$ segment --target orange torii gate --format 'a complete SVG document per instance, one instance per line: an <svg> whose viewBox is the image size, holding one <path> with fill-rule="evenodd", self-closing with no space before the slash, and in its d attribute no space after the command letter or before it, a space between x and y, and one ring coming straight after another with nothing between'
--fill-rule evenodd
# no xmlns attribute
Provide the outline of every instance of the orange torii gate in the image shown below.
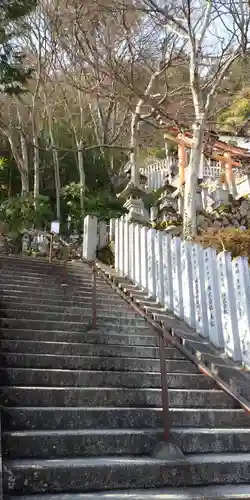
<svg viewBox="0 0 250 500"><path fill-rule="evenodd" d="M240 160L249 159L250 163L250 153L246 148L242 148L237 146L233 146L217 139L213 140L213 149L210 155L211 159L224 164L227 182L232 191L235 192L235 181L233 168L239 168L242 166ZM185 182L185 169L187 165L187 161L186 148L192 149L193 139L193 135L191 132L187 131L181 134L176 127L171 127L168 131L164 133L164 138L178 145L178 155L179 177L179 182L181 187Z"/></svg>

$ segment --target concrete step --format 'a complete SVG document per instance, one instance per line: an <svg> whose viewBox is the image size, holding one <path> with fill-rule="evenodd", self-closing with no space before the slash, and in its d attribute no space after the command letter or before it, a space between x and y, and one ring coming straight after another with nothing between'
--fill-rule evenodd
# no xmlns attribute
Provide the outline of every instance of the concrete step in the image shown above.
<svg viewBox="0 0 250 500"><path fill-rule="evenodd" d="M51 263L44 261L37 262L37 260L32 263L23 261L9 262L3 261L1 256L1 266L0 268L2 273L10 273L15 272L30 273L43 274L47 272L51 273L53 271L54 273L59 272L64 268L65 264L60 261L55 261ZM83 267L73 264L69 260L67 266L69 271L73 274L87 274L92 272L92 268L88 265Z"/></svg>
<svg viewBox="0 0 250 500"><path fill-rule="evenodd" d="M87 295L92 293L92 288L90 280L87 286L78 286L73 283L65 287L60 286L66 281L63 277L60 281L47 285L45 278L44 277L43 283L37 284L27 284L20 282L16 284L7 281L1 284L1 293L7 291L11 293L15 291L15 293L19 292L23 293L28 292L30 295L35 294L43 294L49 296L56 294L63 297L75 294L76 295L85 294ZM111 288L106 286L102 287L98 286L97 289L97 296L101 298L107 298L107 294L110 298L115 296L115 292Z"/></svg>
<svg viewBox="0 0 250 500"><path fill-rule="evenodd" d="M38 430L3 432L2 437L2 444L5 456L11 459L20 458L39 458L80 457L120 455L147 455L151 454L159 442L163 441L163 429L157 429L75 429L73 430ZM218 428L212 429L197 429L182 428L173 429L171 433L175 443L180 447L184 454L205 453L235 453L250 452L250 428L242 429L222 429Z"/></svg>
<svg viewBox="0 0 250 500"><path fill-rule="evenodd" d="M157 388L161 387L160 373L136 372L122 372L108 371L104 372L98 371L57 370L17 368L3 368L0 370L1 382L3 385L30 386L53 386L57 387L72 386L88 386L93 385L98 387L102 386L111 387L140 387ZM201 374L173 373L168 375L168 388L205 389L216 388L215 382Z"/></svg>
<svg viewBox="0 0 250 500"><path fill-rule="evenodd" d="M79 356L53 355L45 354L41 355L22 353L0 353L0 366L8 367L27 368L47 368L56 369L79 370L121 371L122 372L127 371L160 372L160 363L158 359L148 358L139 358L107 357ZM197 367L188 361L180 360L167 360L168 372L189 373L198 373Z"/></svg>
<svg viewBox="0 0 250 500"><path fill-rule="evenodd" d="M66 308L61 312L54 312L54 310L39 310L41 308L21 309L19 304L19 309L11 308L6 309L0 308L0 319L6 318L15 319L40 320L40 322L47 321L67 321L78 322L86 320L88 322L92 315L91 309L86 315L86 312L82 311L80 307L75 311L70 308ZM139 326L143 325L148 327L144 318L138 315L132 314L113 314L112 311L106 313L102 311L101 314L97 315L97 321L103 325L113 322L115 324Z"/></svg>
<svg viewBox="0 0 250 500"><path fill-rule="evenodd" d="M20 283L33 285L34 284L44 284L44 273L39 274L34 272L35 273L23 273L25 272L15 270L11 272L0 272L0 284L7 283L20 284ZM92 276L91 274L87 275L83 274L81 276L62 270L60 273L51 273L51 271L46 274L46 285L55 283L59 278L63 277L67 277L68 282L73 285L80 286L91 286L91 280ZM98 286L107 288L109 286L97 273L96 278L97 287Z"/></svg>
<svg viewBox="0 0 250 500"><path fill-rule="evenodd" d="M92 314L92 298L87 305L84 298L83 300L78 299L77 301L73 300L70 302L64 302L62 306L62 301L57 301L53 302L49 301L44 302L43 300L39 301L35 301L35 297L31 297L32 300L28 299L29 301L27 304L27 299L23 300L17 297L13 297L15 298L1 299L1 307L4 311L8 311L10 309L16 309L26 311L41 311L59 313L64 313L68 308L73 313L81 312L81 314L87 315ZM127 315L133 317L140 317L131 307L127 306L125 302L121 302L120 306L115 306L113 305L108 308L100 302L98 305L98 311L101 307L102 311L102 316L106 316L110 315L112 310L112 316L121 315Z"/></svg>
<svg viewBox="0 0 250 500"><path fill-rule="evenodd" d="M84 332L86 328L90 325L90 318L83 319L80 321L72 321L72 316L65 315L65 317L61 316L60 320L52 320L43 318L31 319L3 317L0 318L1 326L2 328L25 329L32 329L39 330L42 325L43 330L69 330L77 332ZM123 332L127 332L128 335L133 334L150 334L152 337L152 331L147 324L143 322L135 325L132 323L127 324L124 322L119 323L113 319L108 320L107 318L102 319L101 317L97 317L97 328L104 328L108 331Z"/></svg>
<svg viewBox="0 0 250 500"><path fill-rule="evenodd" d="M228 484L249 483L250 454L225 454L189 455L185 460L180 462L171 460L158 460L149 458L123 457L112 457L45 460L40 459L6 460L3 467L3 487L4 493L21 494L44 493L44 491L51 493L83 492L109 490L115 489L158 488L168 486L189 486L207 484Z"/></svg>
<svg viewBox="0 0 250 500"><path fill-rule="evenodd" d="M72 406L77 403L77 406L106 406L110 407L114 406L121 407L159 407L162 405L161 394L161 389L138 388L88 387L48 387L2 386L1 395L2 406ZM235 401L220 390L169 389L169 403L171 407L194 408L235 408Z"/></svg>
<svg viewBox="0 0 250 500"><path fill-rule="evenodd" d="M17 339L31 341L33 340L45 342L55 342L90 343L88 342L104 345L108 344L110 345L129 346L127 345L136 346L149 346L158 347L158 337L157 333L152 332L152 336L146 335L131 335L112 333L108 333L104 330L90 330L86 332L57 331L35 330L1 329L1 339L6 340L13 340Z"/></svg>
<svg viewBox="0 0 250 500"><path fill-rule="evenodd" d="M12 271L28 273L34 273L43 274L48 273L52 274L59 273L64 269L65 263L61 261L54 261L51 263L45 260L43 261L37 259L32 261L16 260L9 261L3 260L1 255L1 272L7 273ZM73 274L80 275L90 275L92 272L92 267L87 264L82 264L68 261L67 266L68 270Z"/></svg>
<svg viewBox="0 0 250 500"><path fill-rule="evenodd" d="M38 272L46 272L46 270L53 271L58 271L64 267L64 261L55 260L51 263L49 263L48 258L37 258L26 256L19 256L15 255L9 256L4 256L4 254L1 258L1 268L3 271L10 270L17 268L18 270L22 269L34 271ZM88 273L91 272L91 266L83 261L68 261L68 266L72 271Z"/></svg>
<svg viewBox="0 0 250 500"><path fill-rule="evenodd" d="M201 429L193 428L185 428L173 429L171 433L174 439L174 441L182 450L185 454L194 453L225 453L223 452L233 453L250 452L250 428L239 429L232 427L222 429L214 427L215 428L199 428Z"/></svg>
<svg viewBox="0 0 250 500"><path fill-rule="evenodd" d="M32 292L32 295L29 291L24 292L17 290L0 290L0 298L4 308L6 302L24 304L28 302L38 304L67 307L68 306L76 306L80 305L89 308L92 303L92 293L86 293L82 294L75 291L70 293L67 287L56 291L56 294L47 295L46 291L41 293ZM100 299L97 294L97 305L103 309L111 310L119 308L125 311L134 311L118 294L112 296L112 302L109 295L105 293L105 296L102 295Z"/></svg>
<svg viewBox="0 0 250 500"><path fill-rule="evenodd" d="M92 289L92 282L91 278L84 279L78 280L80 279L71 278L64 274L55 277L51 277L44 276L38 279L27 279L15 277L9 278L0 277L0 288L4 289L7 287L12 287L13 289L23 287L29 287L31 290L36 289L44 289L59 288L62 283L66 283L70 290L82 291L86 291L90 292ZM100 279L97 279L97 285L98 293L103 294L109 292L113 295L115 293L110 286Z"/></svg>
<svg viewBox="0 0 250 500"><path fill-rule="evenodd" d="M40 407L20 407L8 407L2 408L2 414L3 426L5 430L28 430L35 429L39 430L76 429L89 429L94 428L105 429L109 428L114 429L126 429L157 428L162 427L162 408L126 408L112 407L114 408L102 407L95 408L87 407ZM240 409L221 409L171 408L170 412L173 428L183 427L212 428L228 428L232 425L240 429L250 427L250 416Z"/></svg>
<svg viewBox="0 0 250 500"><path fill-rule="evenodd" d="M60 282L51 286L46 287L46 285L40 286L32 286L28 285L20 284L16 286L8 283L4 284L1 288L1 296L17 294L25 294L28 296L51 298L70 299L79 297L83 298L85 297L87 298L92 296L92 286L85 287L67 286L62 286L63 280ZM109 288L102 290L98 288L96 293L97 295L97 299L102 300L108 300L106 299L117 301L121 303L121 297L116 294Z"/></svg>
<svg viewBox="0 0 250 500"><path fill-rule="evenodd" d="M14 352L40 354L75 355L92 356L121 357L154 358L159 358L159 348L148 346L110 345L106 344L84 343L57 342L43 341L9 340L0 340L0 348L2 352ZM165 348L166 357L169 359L186 359L176 348Z"/></svg>
<svg viewBox="0 0 250 500"><path fill-rule="evenodd" d="M144 455L151 454L155 447L163 438L163 429L106 429L101 430L91 429L85 430L69 430L23 431L4 432L2 435L2 446L5 451L4 456L11 459L22 458L35 458L82 457L120 455Z"/></svg>
<svg viewBox="0 0 250 500"><path fill-rule="evenodd" d="M119 490L106 492L90 493L71 493L63 495L63 500L249 500L250 483L245 485L241 484L235 485L226 485L186 487L169 488L148 490ZM62 500L62 494L42 494L41 495L19 496L19 500ZM16 500L16 497L10 496L8 500Z"/></svg>

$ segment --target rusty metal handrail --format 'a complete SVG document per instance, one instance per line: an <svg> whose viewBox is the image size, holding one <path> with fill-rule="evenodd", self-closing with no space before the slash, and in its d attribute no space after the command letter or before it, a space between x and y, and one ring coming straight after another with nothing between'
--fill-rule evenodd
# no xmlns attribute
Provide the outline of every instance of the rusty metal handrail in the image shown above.
<svg viewBox="0 0 250 500"><path fill-rule="evenodd" d="M170 435L170 430L171 424L168 398L167 375L166 362L165 349L169 344L176 349L190 361L195 364L200 372L204 375L212 379L219 387L222 390L235 400L244 411L250 414L250 403L240 394L233 391L229 385L203 363L194 356L184 345L180 344L179 339L175 334L174 328L170 328L167 330L163 322L158 322L148 316L146 312L139 307L128 293L125 288L123 289L121 285L117 284L117 279L105 271L98 264L97 269L101 274L104 280L141 316L145 319L152 328L159 334L160 342L159 346L160 352L162 391L163 418L164 422L164 439L167 441ZM163 349L164 351L164 363L163 360Z"/></svg>
<svg viewBox="0 0 250 500"><path fill-rule="evenodd" d="M163 415L164 437L164 441L168 441L170 436L170 431L171 423L169 403L168 383L167 372L167 366L165 352L165 346L166 348L164 336L162 332L158 332L159 338L160 365L161 383L161 393L162 403Z"/></svg>
<svg viewBox="0 0 250 500"><path fill-rule="evenodd" d="M96 329L97 323L97 310L96 291L96 276L97 272L96 268L96 264L95 259L92 263L92 329Z"/></svg>
<svg viewBox="0 0 250 500"><path fill-rule="evenodd" d="M166 341L163 330L159 326L156 322L150 320L145 313L143 313L140 309L124 292L121 288L117 286L115 278L107 277L106 273L98 266L96 271L101 271L103 279L117 292L121 295L123 299L131 305L133 309L141 315L145 320L149 322L151 326L155 329L159 337L160 366L161 384L161 393L163 416L164 441L169 441L170 435L171 422L171 418L169 406L169 398L167 378L167 366L165 352L166 345Z"/></svg>

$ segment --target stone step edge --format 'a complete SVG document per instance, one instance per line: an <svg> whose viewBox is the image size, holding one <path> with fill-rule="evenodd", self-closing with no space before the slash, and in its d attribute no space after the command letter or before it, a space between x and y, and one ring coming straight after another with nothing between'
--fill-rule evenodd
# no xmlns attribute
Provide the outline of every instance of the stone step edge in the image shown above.
<svg viewBox="0 0 250 500"><path fill-rule="evenodd" d="M11 410L20 411L40 411L49 412L53 409L63 412L73 411L94 412L92 411L101 412L107 412L114 411L118 412L129 411L134 412L144 410L144 411L162 413L162 407L147 407L149 406L141 407L120 407L112 406L108 407L102 406L91 407L83 406L58 406L54 407L42 406L17 406L9 406L7 407L3 407L1 411L6 411L10 412ZM244 414L244 410L231 408L227 409L223 408L190 408L186 407L182 408L176 407L170 407L170 412L182 412L189 413L191 412L196 413L203 412L207 413L214 412L218 414L229 412L234 414Z"/></svg>
<svg viewBox="0 0 250 500"><path fill-rule="evenodd" d="M23 437L25 436L36 437L57 436L62 436L66 435L77 436L81 435L82 436L105 436L109 435L116 436L123 435L121 436L131 435L135 435L139 436L147 435L158 434L163 432L163 428L151 428L131 429L127 428L117 429L100 429L90 428L86 429L74 429L42 430L37 429L35 430L28 430L2 431L2 437L9 436ZM237 430L235 428L235 433Z"/></svg>
<svg viewBox="0 0 250 500"><path fill-rule="evenodd" d="M1 385L1 389L2 393L8 392L18 391L23 392L28 390L33 393L35 391L37 392L42 391L57 392L59 393L65 391L74 391L78 393L83 392L89 392L94 390L100 394L105 391L109 391L111 393L115 393L121 391L128 394L133 393L137 394L139 393L143 394L149 392L157 394L161 394L161 388L143 388L145 387L134 388L119 386L115 387L106 385L102 387L98 386L91 386L85 387L73 386L46 386L48 385L40 386L20 386L10 385L12 386ZM185 395L197 393L201 393L205 396L211 393L221 395L219 394L224 394L223 391L215 389L196 389L174 388L170 388L168 391L173 394L175 393L179 394L181 393L185 393Z"/></svg>
<svg viewBox="0 0 250 500"><path fill-rule="evenodd" d="M149 457L136 458L129 456L123 456L122 461L119 455L110 457L102 456L94 458L90 457L83 458L49 459L28 459L6 460L4 464L8 467L21 468L30 467L34 470L37 466L41 469L56 468L64 468L66 465L71 467L78 466L82 467L95 466L108 467L113 466L121 468L125 465L135 467L144 465L164 465L175 466L179 464L184 465L197 465L213 463L216 464L220 463L237 464L246 462L250 464L250 453L229 453L227 452L223 453L188 454L184 459L177 459L174 463L172 458L166 459L153 458Z"/></svg>
<svg viewBox="0 0 250 500"><path fill-rule="evenodd" d="M93 493L83 493L51 494L37 494L25 496L18 496L18 500L63 500L90 500L189 500L249 500L250 482L249 484L206 486L169 488L148 490L118 490ZM17 496L8 496L8 500L17 500Z"/></svg>
<svg viewBox="0 0 250 500"><path fill-rule="evenodd" d="M114 429L110 428L106 428L98 429L94 428L66 429L51 429L13 430L2 431L2 436L14 436L19 437L29 436L33 437L60 436L68 435L75 436L92 436L94 437L112 435L112 436L127 435L149 435L163 433L163 428L159 427L160 428L143 428L139 429L129 428ZM171 434L176 435L205 435L226 435L231 433L236 435L241 434L250 434L250 427L242 428L222 428L218 427L214 428L178 427L171 427Z"/></svg>

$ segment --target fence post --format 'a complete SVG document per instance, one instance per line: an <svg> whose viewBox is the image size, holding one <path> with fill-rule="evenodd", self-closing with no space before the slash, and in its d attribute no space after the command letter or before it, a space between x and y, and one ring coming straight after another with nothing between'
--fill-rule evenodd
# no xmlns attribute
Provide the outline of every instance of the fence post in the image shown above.
<svg viewBox="0 0 250 500"><path fill-rule="evenodd" d="M118 271L119 271L119 219L116 219L115 222L115 270Z"/></svg>
<svg viewBox="0 0 250 500"><path fill-rule="evenodd" d="M134 234L135 225L134 223L130 223L129 226L129 277L134 283L135 279L135 253Z"/></svg>
<svg viewBox="0 0 250 500"><path fill-rule="evenodd" d="M216 250L212 248L205 248L203 252L203 257L205 278L204 282L206 298L207 310L209 337L210 340L214 346L220 348L224 347L224 341L221 318L220 299L218 281L217 265L216 254Z"/></svg>
<svg viewBox="0 0 250 500"><path fill-rule="evenodd" d="M127 278L129 275L129 223L126 219L124 222L124 274Z"/></svg>
<svg viewBox="0 0 250 500"><path fill-rule="evenodd" d="M118 253L119 251L118 258L118 262L119 272L123 277L124 273L124 219L122 216L119 220L119 242Z"/></svg>
<svg viewBox="0 0 250 500"><path fill-rule="evenodd" d="M148 292L148 244L147 246L148 239L147 237L148 229L146 226L142 226L140 230L141 242L140 246L141 250L141 285L142 289Z"/></svg>
<svg viewBox="0 0 250 500"><path fill-rule="evenodd" d="M173 282L172 278L171 255L171 236L165 233L163 236L162 242L163 264L163 270L164 292L164 305L167 310L173 311Z"/></svg>
<svg viewBox="0 0 250 500"><path fill-rule="evenodd" d="M191 248L192 271L193 279L193 291L195 307L196 330L199 334L205 338L207 338L209 334L206 299L204 283L204 278L203 255L203 250L198 244L193 244Z"/></svg>
<svg viewBox="0 0 250 500"><path fill-rule="evenodd" d="M163 232L161 231L156 231L155 236L155 264L156 286L156 294L157 302L158 302L162 305L164 305L164 285L163 278L164 280L163 273L163 263L162 244Z"/></svg>
<svg viewBox="0 0 250 500"><path fill-rule="evenodd" d="M171 241L171 261L173 285L173 310L175 315L181 319L183 319L184 314L182 284L181 267L180 252L181 238L173 238Z"/></svg>
<svg viewBox="0 0 250 500"><path fill-rule="evenodd" d="M109 237L109 239L110 241L114 241L115 237L115 229L116 219L110 219Z"/></svg>
<svg viewBox="0 0 250 500"><path fill-rule="evenodd" d="M138 286L142 285L141 284L141 249L140 242L141 244L140 237L140 230L141 226L139 224L135 224L134 235L134 243L135 263L135 284Z"/></svg>
<svg viewBox="0 0 250 500"><path fill-rule="evenodd" d="M183 300L184 318L188 325L195 329L196 324L195 319L195 309L193 292L192 277L191 251L191 247L189 243L185 241L181 241L181 264L182 286L182 292L185 299Z"/></svg>
<svg viewBox="0 0 250 500"><path fill-rule="evenodd" d="M234 287L236 302L236 307L238 324L238 328L240 339L242 358L243 363L250 369L250 307L248 294L249 292L249 274L246 270L246 264L248 267L248 259L245 257L238 257L232 260L232 267Z"/></svg>
<svg viewBox="0 0 250 500"><path fill-rule="evenodd" d="M147 238L148 260L148 287L149 297L155 298L156 296L156 286L155 265L155 232L157 232L153 229L149 229L147 234Z"/></svg>
<svg viewBox="0 0 250 500"><path fill-rule="evenodd" d="M241 361L242 358L237 318L236 317L236 305L233 282L232 275L232 269L231 254L224 252L220 252L217 257L217 264L219 283L220 300L221 310L222 325L226 354L235 361Z"/></svg>
<svg viewBox="0 0 250 500"><path fill-rule="evenodd" d="M107 242L107 225L105 221L99 221L99 232L98 245L98 249L101 249L106 246Z"/></svg>
<svg viewBox="0 0 250 500"><path fill-rule="evenodd" d="M84 219L84 224L83 247L83 258L89 261L93 261L96 257L97 239L97 218L89 215L87 215Z"/></svg>

